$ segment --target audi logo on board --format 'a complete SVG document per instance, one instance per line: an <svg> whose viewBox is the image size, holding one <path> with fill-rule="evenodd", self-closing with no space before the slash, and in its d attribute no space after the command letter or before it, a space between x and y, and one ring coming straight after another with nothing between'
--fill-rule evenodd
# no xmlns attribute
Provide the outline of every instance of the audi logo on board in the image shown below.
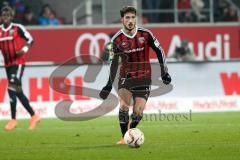
<svg viewBox="0 0 240 160"><path fill-rule="evenodd" d="M106 45L109 41L110 43L110 37L105 33L99 33L95 34L89 33L83 33L85 34L81 34L77 40L75 46L75 55L77 58L78 63L82 63L82 59L79 57L84 54L88 54L92 56L89 57L96 57L100 58L101 57L101 53L102 49L101 49L99 41L102 40L104 41L104 45ZM86 41L90 41L89 46L89 50L88 48L89 53L82 53L81 50L82 44ZM97 59L93 59L93 61L95 60Z"/></svg>

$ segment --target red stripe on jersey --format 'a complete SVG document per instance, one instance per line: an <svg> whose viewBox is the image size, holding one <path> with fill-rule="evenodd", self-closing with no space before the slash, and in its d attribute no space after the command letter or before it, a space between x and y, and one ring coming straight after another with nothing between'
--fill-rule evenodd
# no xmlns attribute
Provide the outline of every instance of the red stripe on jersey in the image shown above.
<svg viewBox="0 0 240 160"><path fill-rule="evenodd" d="M118 49L115 49L119 51L118 55L121 57L121 62L120 75L121 77L125 77L125 67L122 66L127 66L126 60L127 61L126 57L124 57L124 48L122 44L123 44L123 33L121 33L116 39L115 43L116 42L115 48L116 46L117 48Z"/></svg>
<svg viewBox="0 0 240 160"><path fill-rule="evenodd" d="M2 52L4 59L5 65L6 63L8 60L7 61L7 56L4 55L4 46L3 41L0 41L0 48ZM1 38L3 36L4 32L1 32Z"/></svg>
<svg viewBox="0 0 240 160"><path fill-rule="evenodd" d="M9 65L11 62L10 55L7 44L7 41L3 41L3 53L6 57L6 65ZM8 32L4 32L3 35L3 37L7 37L8 36Z"/></svg>
<svg viewBox="0 0 240 160"><path fill-rule="evenodd" d="M147 74L146 72L146 77L150 78L151 76L151 66L149 56L149 43L148 45L149 38L149 34L146 32L143 33L145 39L147 43L145 43L145 48L144 52L145 58L145 70L149 72Z"/></svg>
<svg viewBox="0 0 240 160"><path fill-rule="evenodd" d="M138 53L137 51L138 57L138 62L139 60L138 67L138 77L142 77L142 71L144 67L144 62L143 53L144 53L143 51L139 51ZM142 32L138 32L137 35L137 40L136 40L138 48L142 48L143 46L144 40L142 38Z"/></svg>
<svg viewBox="0 0 240 160"><path fill-rule="evenodd" d="M8 48L11 59L11 63L13 63L15 59L15 54L14 50L12 46L13 40L8 40L10 41L7 41ZM9 38L10 36L14 37L14 31L12 34L12 30L14 30L14 28L11 30L12 29L8 30L8 34Z"/></svg>
<svg viewBox="0 0 240 160"><path fill-rule="evenodd" d="M137 40L136 40L138 48L142 48L143 46L144 41L143 44L141 39L143 38L141 38L142 36L141 37L142 32L138 32L136 36L137 36ZM138 54L138 58L140 62L143 62L145 60L142 58L143 52L144 51L139 51Z"/></svg>
<svg viewBox="0 0 240 160"><path fill-rule="evenodd" d="M145 51L144 56L145 54L145 60L146 62L150 62L149 57L149 46L147 42L146 44L145 42ZM149 40L149 36L148 33L144 32L146 33L143 33L144 37L146 40L146 42L150 41Z"/></svg>
<svg viewBox="0 0 240 160"><path fill-rule="evenodd" d="M141 67L142 65L143 60L142 62L141 57L141 52L143 51L140 50L136 52L135 53L136 57L137 55L137 62L136 69L137 73L136 71L136 77L141 77L142 73ZM135 35L135 40L136 48L141 49L140 37L139 33L141 32L137 32L136 37Z"/></svg>
<svg viewBox="0 0 240 160"><path fill-rule="evenodd" d="M14 44L14 38L11 42L12 49L14 54L14 59L16 59L17 58L15 45Z"/></svg>
<svg viewBox="0 0 240 160"><path fill-rule="evenodd" d="M130 41L131 45L132 46L128 49L131 50L135 48L137 48L136 40L137 38L135 35L135 37L130 39L129 37L128 40ZM130 55L132 59L132 62L138 62L137 58L138 60L138 55L136 53L138 52L131 52L133 53L129 53L129 57ZM135 66L133 66L134 68L135 70Z"/></svg>
<svg viewBox="0 0 240 160"><path fill-rule="evenodd" d="M136 72L138 69L139 61L138 56L138 52L131 52L133 53L129 53L132 58L133 63L132 61L131 64L132 62L132 69L130 69L134 72L131 72L131 76L133 77L137 76L136 74L138 73ZM131 50L138 47L137 40L137 36L134 36L136 37L130 39L131 44L131 48L128 48Z"/></svg>

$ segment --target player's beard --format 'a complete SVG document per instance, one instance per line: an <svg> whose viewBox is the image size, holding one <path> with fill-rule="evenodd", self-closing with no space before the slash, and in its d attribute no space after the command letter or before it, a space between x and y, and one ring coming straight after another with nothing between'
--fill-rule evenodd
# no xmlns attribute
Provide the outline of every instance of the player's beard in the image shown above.
<svg viewBox="0 0 240 160"><path fill-rule="evenodd" d="M129 32L130 32L135 29L136 25L134 24L132 24L133 27L132 28L128 28L127 25L124 25L124 29L128 31Z"/></svg>

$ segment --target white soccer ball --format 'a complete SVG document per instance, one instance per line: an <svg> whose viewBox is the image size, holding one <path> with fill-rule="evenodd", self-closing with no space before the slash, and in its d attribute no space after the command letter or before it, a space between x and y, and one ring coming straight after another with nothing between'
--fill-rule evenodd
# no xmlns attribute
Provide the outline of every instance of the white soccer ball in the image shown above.
<svg viewBox="0 0 240 160"><path fill-rule="evenodd" d="M131 128L133 129L130 129L125 133L124 138L125 143L129 145L128 146L135 148L137 148L141 146L144 142L144 135L142 131L140 129L136 128Z"/></svg>

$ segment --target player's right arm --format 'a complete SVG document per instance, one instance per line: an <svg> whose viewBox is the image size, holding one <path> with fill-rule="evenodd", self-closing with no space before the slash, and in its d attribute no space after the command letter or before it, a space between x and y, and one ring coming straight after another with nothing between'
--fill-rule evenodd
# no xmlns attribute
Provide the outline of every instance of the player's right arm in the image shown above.
<svg viewBox="0 0 240 160"><path fill-rule="evenodd" d="M99 95L102 99L106 99L110 93L111 92L113 83L117 73L119 62L119 54L115 51L117 50L113 48L117 47L115 45L115 43L112 43L112 48L110 52L110 72L107 84L103 88L99 94Z"/></svg>

